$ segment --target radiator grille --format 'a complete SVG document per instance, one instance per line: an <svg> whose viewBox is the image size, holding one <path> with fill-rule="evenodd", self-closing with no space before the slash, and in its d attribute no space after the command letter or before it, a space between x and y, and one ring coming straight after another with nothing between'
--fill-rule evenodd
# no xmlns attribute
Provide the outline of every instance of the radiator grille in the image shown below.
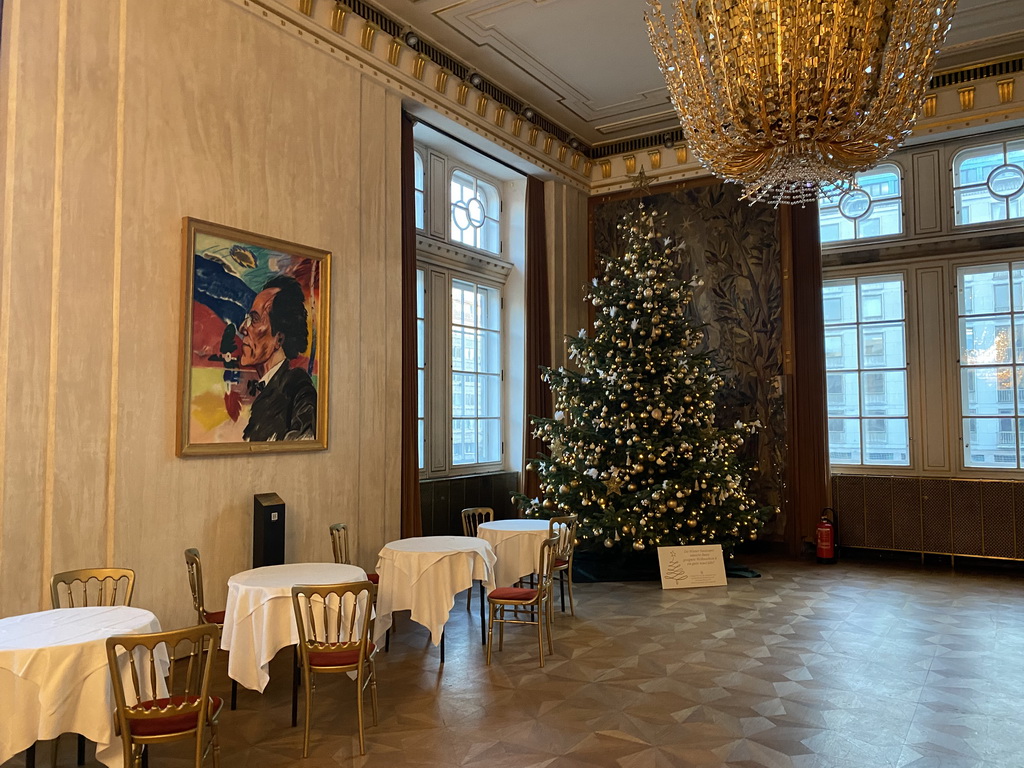
<svg viewBox="0 0 1024 768"><path fill-rule="evenodd" d="M913 478L857 475L836 475L832 477L834 505L836 509L840 546L1013 559L1024 559L1024 483L937 478Z"/></svg>

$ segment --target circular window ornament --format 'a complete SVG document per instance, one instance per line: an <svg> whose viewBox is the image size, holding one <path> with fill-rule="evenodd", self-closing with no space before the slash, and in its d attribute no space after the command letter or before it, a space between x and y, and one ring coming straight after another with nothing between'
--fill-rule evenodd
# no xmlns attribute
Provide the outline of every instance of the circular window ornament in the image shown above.
<svg viewBox="0 0 1024 768"><path fill-rule="evenodd" d="M472 225L476 228L481 227L485 219L485 209L483 204L476 196L468 201L467 205L469 220Z"/></svg>
<svg viewBox="0 0 1024 768"><path fill-rule="evenodd" d="M1008 199L1017 196L1024 188L1024 169L1014 164L1003 164L992 170L986 181L989 192L994 196Z"/></svg>
<svg viewBox="0 0 1024 768"><path fill-rule="evenodd" d="M843 194L840 199L838 208L840 213L846 218L850 220L857 220L867 215L871 207L871 198L868 193L861 189L853 189Z"/></svg>
<svg viewBox="0 0 1024 768"><path fill-rule="evenodd" d="M458 229L465 232L471 225L471 219L468 207L465 202L459 201L452 204L452 219Z"/></svg>

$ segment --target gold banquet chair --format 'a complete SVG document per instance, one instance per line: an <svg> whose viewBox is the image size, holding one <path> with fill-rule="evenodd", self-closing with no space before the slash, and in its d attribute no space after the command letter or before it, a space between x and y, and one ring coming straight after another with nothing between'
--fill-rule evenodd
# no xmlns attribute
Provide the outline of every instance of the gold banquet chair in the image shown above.
<svg viewBox="0 0 1024 768"><path fill-rule="evenodd" d="M557 542L555 546L555 557L553 567L553 572L558 574L560 591L561 611L565 613L565 588L567 580L571 615L575 616L574 602L572 587L572 567L575 548L578 519L576 514L549 518L549 536L557 537Z"/></svg>
<svg viewBox="0 0 1024 768"><path fill-rule="evenodd" d="M225 617L225 611L208 611L205 606L204 589L204 583L201 558L197 548L189 548L184 550L184 554L194 609L197 614L197 624L209 623L217 625L222 631ZM230 708L235 711L237 704L237 698L238 682L231 679L231 697Z"/></svg>
<svg viewBox="0 0 1024 768"><path fill-rule="evenodd" d="M477 536L479 525L484 522L492 522L494 519L494 512L492 508L486 507L474 507L461 510L461 515L463 531L463 536ZM471 603L473 588L471 586L467 594L467 610L471 609ZM481 613L483 610L482 599L481 601Z"/></svg>
<svg viewBox="0 0 1024 768"><path fill-rule="evenodd" d="M51 578L51 600L53 609L64 608L112 606L129 606L133 592L135 575L133 570L125 568L86 568L55 573ZM77 765L84 765L86 738L79 733L77 745ZM56 762L59 739L54 746L54 762Z"/></svg>
<svg viewBox="0 0 1024 768"><path fill-rule="evenodd" d="M368 581L327 585L295 585L291 591L299 640L298 647L305 698L305 721L302 757L308 757L310 734L314 673L341 673L354 672L356 676L357 710L360 755L365 755L363 702L366 686L370 687L374 726L378 723L377 688L373 655L376 648L370 639L373 622L373 584Z"/></svg>
<svg viewBox="0 0 1024 768"><path fill-rule="evenodd" d="M338 564L351 564L348 534L348 526L344 523L334 523L329 528L334 558L334 562ZM379 583L379 575L375 573L367 573L367 580L371 582L374 586L374 597L376 597L376 588Z"/></svg>
<svg viewBox="0 0 1024 768"><path fill-rule="evenodd" d="M216 625L207 623L183 629L145 634L114 636L106 640L107 658L113 685L116 708L116 729L122 740L125 768L137 768L143 764L146 747L190 738L195 740L194 767L200 768L207 754L212 751L214 768L219 766L219 747L217 735L217 719L224 701L210 694L212 659L220 641L220 630ZM166 679L167 696L158 695L160 683L165 679L164 660L169 661ZM209 730L209 740L203 737Z"/></svg>
<svg viewBox="0 0 1024 768"><path fill-rule="evenodd" d="M540 667L544 666L544 654L543 635L546 628L548 647L548 653L554 653L551 629L551 599L553 566L556 552L557 537L551 537L543 542L540 549L538 568L538 584L536 588L514 587L505 587L494 589L488 594L489 614L486 665L491 665L491 653L493 645L493 630L495 622L499 623L499 651L503 648L504 625L508 623L515 624L536 624ZM512 618L505 618L506 608L513 608ZM520 617L532 615L534 620ZM521 609L532 609L522 614Z"/></svg>
<svg viewBox="0 0 1024 768"><path fill-rule="evenodd" d="M51 596L53 608L103 606L129 606L134 588L135 572L126 568L87 568L60 572L53 575L51 579Z"/></svg>

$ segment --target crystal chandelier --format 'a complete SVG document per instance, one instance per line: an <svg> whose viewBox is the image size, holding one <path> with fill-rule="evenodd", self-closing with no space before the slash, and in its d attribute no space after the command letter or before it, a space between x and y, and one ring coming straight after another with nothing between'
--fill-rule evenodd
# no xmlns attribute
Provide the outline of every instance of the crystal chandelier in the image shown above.
<svg viewBox="0 0 1024 768"><path fill-rule="evenodd" d="M924 96L937 51L949 27L957 0L675 0L675 12L670 24L657 0L651 0L646 18L651 41L691 151L714 175L743 185L745 199L775 203L803 203L852 184L854 175L871 167L902 144L909 135Z"/></svg>

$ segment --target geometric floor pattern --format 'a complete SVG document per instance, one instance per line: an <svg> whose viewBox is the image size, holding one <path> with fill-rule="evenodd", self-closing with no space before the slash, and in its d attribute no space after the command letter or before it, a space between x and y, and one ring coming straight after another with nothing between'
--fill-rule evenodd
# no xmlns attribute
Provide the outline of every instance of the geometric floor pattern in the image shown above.
<svg viewBox="0 0 1024 768"><path fill-rule="evenodd" d="M221 764L224 768L465 766L475 768L698 768L1004 768L1024 765L1024 594L1019 573L964 572L899 564L844 562L827 567L800 561L765 559L745 562L763 575L756 579L730 579L727 587L663 591L657 582L577 584L577 617L555 611L555 650L540 670L532 628L510 628L490 668L485 666L475 594L471 614L459 596L446 628L446 663L442 666L425 630L401 616L388 653L378 655L380 724L366 728L366 756L358 755L353 682L325 678L316 691L310 758L301 759L301 728L290 729L291 653L285 650L272 664L270 685L263 695L241 690L238 709L221 715ZM170 745L152 750L151 767L191 765L187 749ZM58 765L74 765L74 739L63 738ZM50 765L49 745L39 744L37 765ZM220 694L229 692L223 660L218 661ZM25 765L19 755L3 767Z"/></svg>

